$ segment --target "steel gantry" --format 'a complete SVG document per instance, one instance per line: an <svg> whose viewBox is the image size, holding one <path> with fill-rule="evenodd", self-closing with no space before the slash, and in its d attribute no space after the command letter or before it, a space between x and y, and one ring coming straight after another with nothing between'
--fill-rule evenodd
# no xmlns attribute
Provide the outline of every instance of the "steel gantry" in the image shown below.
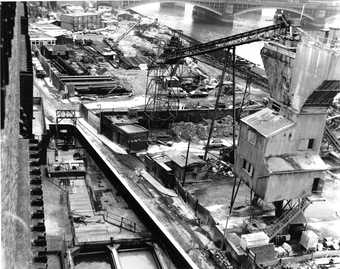
<svg viewBox="0 0 340 269"><path fill-rule="evenodd" d="M278 23L273 25L249 31L204 43L184 48L179 48L175 46L166 49L156 62L158 64L158 68L154 69L158 72L153 80L160 83L164 80L165 74L172 75L176 74L176 71L180 61L184 58L200 55L219 50L225 50L224 57L224 64L222 69L222 73L219 85L214 112L209 132L204 159L206 159L210 141L213 131L217 109L225 74L228 66L231 66L232 74L233 113L233 121L232 125L233 131L233 159L235 164L236 132L236 121L235 86L235 72L236 58L235 51L237 46L246 44L262 40L277 38L287 35L288 30L291 30L291 24L288 22L283 15L278 21ZM226 236L228 221L232 212L235 200L241 183L241 179L238 180L234 172L234 182L232 192L232 196L229 209L227 215L226 225L224 231ZM156 85L155 94L153 100L156 104L159 91ZM164 95L169 97L169 94L166 88L162 88ZM147 93L151 88L147 85ZM244 102L244 98L242 99L241 109ZM247 85L244 93L247 94ZM147 102L145 107L147 111L148 106ZM160 71L164 69L169 71ZM281 222L276 225L281 225Z"/></svg>

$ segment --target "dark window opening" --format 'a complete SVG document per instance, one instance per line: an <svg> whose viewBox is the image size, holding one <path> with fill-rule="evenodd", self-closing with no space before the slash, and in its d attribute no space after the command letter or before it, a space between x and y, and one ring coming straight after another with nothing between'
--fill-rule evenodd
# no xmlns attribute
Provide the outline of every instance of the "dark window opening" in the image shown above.
<svg viewBox="0 0 340 269"><path fill-rule="evenodd" d="M313 149L314 143L314 139L309 139L308 142L308 149Z"/></svg>
<svg viewBox="0 0 340 269"><path fill-rule="evenodd" d="M242 168L245 169L246 169L247 162L244 158L243 161L243 163Z"/></svg>
<svg viewBox="0 0 340 269"><path fill-rule="evenodd" d="M280 105L274 102L273 101L272 108L273 110L277 112L281 111L280 110Z"/></svg>
<svg viewBox="0 0 340 269"><path fill-rule="evenodd" d="M314 179L312 187L312 193L321 193L322 191L323 185L323 181L319 178L314 178Z"/></svg>

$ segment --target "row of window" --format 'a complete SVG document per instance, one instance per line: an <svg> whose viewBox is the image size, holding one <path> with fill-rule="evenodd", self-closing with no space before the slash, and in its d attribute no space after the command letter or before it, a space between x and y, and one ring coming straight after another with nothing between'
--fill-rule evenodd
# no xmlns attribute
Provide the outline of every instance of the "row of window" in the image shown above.
<svg viewBox="0 0 340 269"><path fill-rule="evenodd" d="M41 44L55 45L55 41L48 40L50 41L31 41L31 44L34 45L43 45Z"/></svg>

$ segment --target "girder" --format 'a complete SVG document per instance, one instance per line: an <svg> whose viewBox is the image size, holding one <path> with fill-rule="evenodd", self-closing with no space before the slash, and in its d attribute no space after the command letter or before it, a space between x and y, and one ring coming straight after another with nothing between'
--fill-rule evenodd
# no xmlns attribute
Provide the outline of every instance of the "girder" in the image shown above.
<svg viewBox="0 0 340 269"><path fill-rule="evenodd" d="M289 25L285 20L281 23L241 33L223 38L215 40L205 43L192 46L174 51L169 54L161 56L160 61L164 63L172 62L181 58L190 57L207 53L223 49L241 45L258 41L264 39L268 39L280 34L284 34L289 27Z"/></svg>

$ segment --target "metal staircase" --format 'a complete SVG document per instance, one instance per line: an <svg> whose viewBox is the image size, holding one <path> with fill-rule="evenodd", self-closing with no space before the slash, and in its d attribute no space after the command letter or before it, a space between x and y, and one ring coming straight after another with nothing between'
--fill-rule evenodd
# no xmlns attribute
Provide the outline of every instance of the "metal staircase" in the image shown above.
<svg viewBox="0 0 340 269"><path fill-rule="evenodd" d="M325 128L325 134L324 132L325 137L332 145L332 146L336 148L336 150L340 152L340 143L329 128L327 125Z"/></svg>
<svg viewBox="0 0 340 269"><path fill-rule="evenodd" d="M299 213L304 211L310 204L310 203L309 199L305 197L301 199L301 201L296 203L294 207L284 213L271 225L264 229L264 231L268 236L271 240L273 238L292 222L298 215Z"/></svg>

